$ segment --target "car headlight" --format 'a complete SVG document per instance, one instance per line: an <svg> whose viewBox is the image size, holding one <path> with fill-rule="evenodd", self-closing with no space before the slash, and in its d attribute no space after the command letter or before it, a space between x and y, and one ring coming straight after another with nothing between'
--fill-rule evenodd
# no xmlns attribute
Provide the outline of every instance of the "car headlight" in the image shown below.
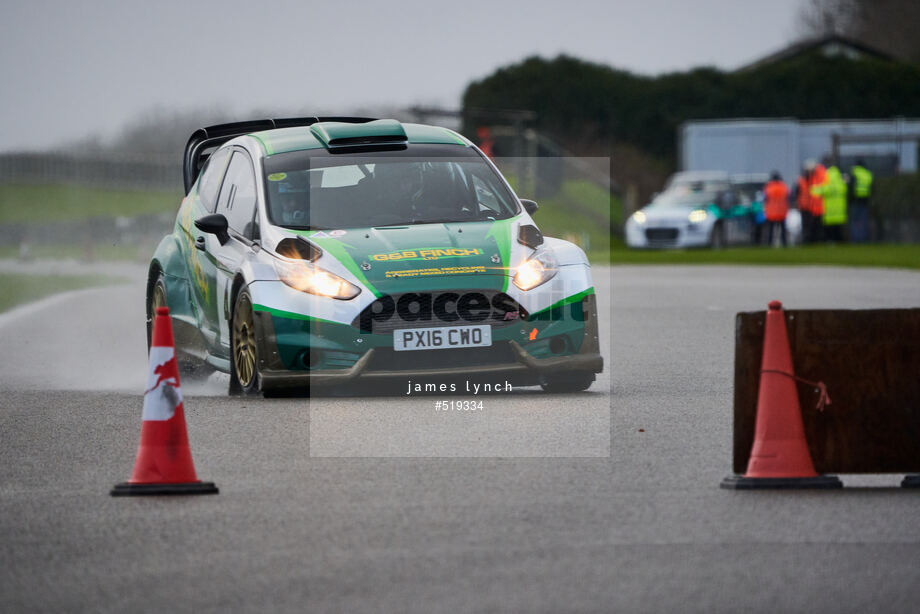
<svg viewBox="0 0 920 614"><path fill-rule="evenodd" d="M632 216L633 221L639 225L646 223L647 217L645 213L641 211L636 211Z"/></svg>
<svg viewBox="0 0 920 614"><path fill-rule="evenodd" d="M690 212L688 216L689 222L694 224L699 223L705 221L708 215L707 211L702 209L697 209Z"/></svg>
<svg viewBox="0 0 920 614"><path fill-rule="evenodd" d="M517 268L513 281L516 286L522 290L526 291L536 287L546 282L556 275L557 271L557 264L552 252L545 250L541 250L534 253Z"/></svg>
<svg viewBox="0 0 920 614"><path fill-rule="evenodd" d="M303 260L283 260L275 258L273 263L280 280L290 287L300 291L341 300L348 300L357 296L362 291L357 286L334 274Z"/></svg>

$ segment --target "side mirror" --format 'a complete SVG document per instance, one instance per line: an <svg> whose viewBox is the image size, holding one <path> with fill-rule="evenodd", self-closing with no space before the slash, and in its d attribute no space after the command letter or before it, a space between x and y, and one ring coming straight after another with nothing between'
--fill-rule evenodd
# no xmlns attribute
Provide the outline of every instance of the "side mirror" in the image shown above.
<svg viewBox="0 0 920 614"><path fill-rule="evenodd" d="M194 223L196 227L203 232L210 234L214 234L223 246L230 238L228 232L228 222L226 218L223 214L210 214L197 219Z"/></svg>
<svg viewBox="0 0 920 614"><path fill-rule="evenodd" d="M521 204L527 213L532 216L538 209L539 207L535 201L527 199L520 199Z"/></svg>

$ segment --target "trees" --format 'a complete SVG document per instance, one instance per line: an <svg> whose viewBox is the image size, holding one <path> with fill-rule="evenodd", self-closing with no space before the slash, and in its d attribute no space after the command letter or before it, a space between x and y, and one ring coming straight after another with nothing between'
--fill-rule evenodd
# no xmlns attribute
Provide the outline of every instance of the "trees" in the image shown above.
<svg viewBox="0 0 920 614"><path fill-rule="evenodd" d="M809 36L823 36L829 34L839 34L855 39L889 53L901 59L916 62L920 61L920 38L916 34L917 24L920 24L920 4L914 0L811 0L801 8L800 19L802 34Z"/></svg>
<svg viewBox="0 0 920 614"><path fill-rule="evenodd" d="M801 119L846 118L884 118L920 115L920 65L871 59L852 60L841 57L825 57L818 51L744 71L727 73L713 68L700 68L687 72L666 74L651 78L562 55L550 60L532 56L517 64L501 68L491 75L468 86L463 97L464 109L528 109L536 112L535 127L546 132L575 152L598 151L597 144L624 143L671 164L675 161L677 130L687 120L741 117L795 117Z"/></svg>

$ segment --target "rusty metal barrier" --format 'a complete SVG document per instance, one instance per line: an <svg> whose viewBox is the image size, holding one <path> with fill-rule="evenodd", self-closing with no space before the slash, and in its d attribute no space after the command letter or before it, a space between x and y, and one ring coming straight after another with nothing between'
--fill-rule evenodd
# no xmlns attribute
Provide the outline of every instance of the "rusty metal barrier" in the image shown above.
<svg viewBox="0 0 920 614"><path fill-rule="evenodd" d="M797 386L808 447L817 473L920 473L920 309L881 309L877 310L792 310L786 312L786 322L795 373L799 378L824 383L832 403L823 411L815 410L821 391L815 386L798 381ZM753 442L763 345L765 311L740 313L736 316L734 396L733 470L740 475L745 472Z"/></svg>

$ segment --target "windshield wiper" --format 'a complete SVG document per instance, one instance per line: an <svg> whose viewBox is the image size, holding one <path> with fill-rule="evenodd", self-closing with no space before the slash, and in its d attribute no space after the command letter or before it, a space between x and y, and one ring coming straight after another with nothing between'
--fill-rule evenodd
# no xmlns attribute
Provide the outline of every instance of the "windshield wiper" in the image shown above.
<svg viewBox="0 0 920 614"><path fill-rule="evenodd" d="M464 223L458 220L447 218L442 219L411 219L406 223L411 225L418 224L424 224L447 223Z"/></svg>

